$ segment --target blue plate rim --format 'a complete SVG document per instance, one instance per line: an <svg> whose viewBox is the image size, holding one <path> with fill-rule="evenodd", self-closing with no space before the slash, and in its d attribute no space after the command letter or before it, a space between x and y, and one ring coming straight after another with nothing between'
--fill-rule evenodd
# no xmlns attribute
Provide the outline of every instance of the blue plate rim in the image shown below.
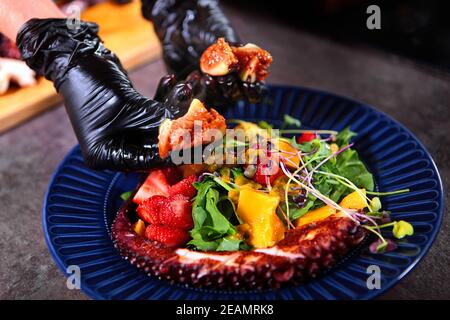
<svg viewBox="0 0 450 320"><path fill-rule="evenodd" d="M431 247L434 243L441 228L443 218L445 202L444 193L444 189L440 172L432 155L417 136L413 132L400 122L384 112L377 109L368 103L328 91L321 89L300 86L281 84L271 84L267 87L274 89L284 89L303 90L320 94L358 104L358 106L365 109L382 115L384 118L398 126L408 134L418 144L425 154L430 160L432 166L436 173L436 177L438 182L438 187L441 197L439 204L440 208L438 217L436 223L436 227L430 235L431 240L424 245L423 249L410 265L406 267L404 271L396 277L396 281L390 283L381 290L371 290L364 297L368 300L373 299L386 292L399 283L414 269L429 251ZM64 264L60 258L56 253L54 248L51 243L50 237L47 226L47 222L45 218L46 214L46 210L51 189L58 174L67 161L80 146L75 144L64 157L53 172L49 182L47 190L44 196L44 200L41 212L42 216L42 228L47 247L53 259L63 275L67 277L67 273ZM88 287L82 286L80 290L93 299L102 299L93 290Z"/></svg>

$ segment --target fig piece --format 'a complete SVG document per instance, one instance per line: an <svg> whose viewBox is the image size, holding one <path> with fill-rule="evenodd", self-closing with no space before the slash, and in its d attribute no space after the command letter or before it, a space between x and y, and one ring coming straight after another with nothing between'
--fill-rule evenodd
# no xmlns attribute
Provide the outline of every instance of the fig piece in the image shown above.
<svg viewBox="0 0 450 320"><path fill-rule="evenodd" d="M207 74L214 76L222 76L227 74L238 66L238 61L235 56L232 49L227 42L223 38L219 38L216 43L207 48L202 55L200 59L200 65L201 71Z"/></svg>
<svg viewBox="0 0 450 320"><path fill-rule="evenodd" d="M272 62L272 57L270 53L254 44L249 43L243 46L238 47L230 46L223 38L219 38L216 43L207 48L201 57L200 62L201 71L212 76L223 76L236 71L242 81L253 83L257 80L260 81L265 79L268 74L268 68Z"/></svg>
<svg viewBox="0 0 450 320"><path fill-rule="evenodd" d="M259 47L254 44L249 43L244 46L240 47L233 47L232 50L235 56L239 62L239 75L242 81L252 82L264 80L268 74L268 68L271 64L273 60L269 52Z"/></svg>

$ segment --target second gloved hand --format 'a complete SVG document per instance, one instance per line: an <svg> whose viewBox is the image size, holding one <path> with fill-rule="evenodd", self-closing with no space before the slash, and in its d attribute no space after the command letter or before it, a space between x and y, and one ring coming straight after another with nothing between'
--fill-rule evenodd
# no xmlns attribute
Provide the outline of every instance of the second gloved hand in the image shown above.
<svg viewBox="0 0 450 320"><path fill-rule="evenodd" d="M220 7L218 0L142 0L142 7L143 15L152 22L163 48L163 57L168 71L174 74L177 80L185 80L192 85L195 97L203 101L209 106L222 107L234 101L241 99L247 99L252 102L257 102L264 96L267 90L263 81L242 81L237 74L233 73L222 76L211 76L200 71L200 58L205 50L220 38L224 38L230 44L239 46L241 42L237 34Z"/></svg>

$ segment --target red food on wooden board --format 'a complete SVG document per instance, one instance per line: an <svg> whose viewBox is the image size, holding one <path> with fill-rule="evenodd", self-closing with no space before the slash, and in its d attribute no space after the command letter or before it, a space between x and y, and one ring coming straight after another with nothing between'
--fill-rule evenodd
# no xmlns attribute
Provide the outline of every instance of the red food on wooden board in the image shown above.
<svg viewBox="0 0 450 320"><path fill-rule="evenodd" d="M4 35L0 34L0 57L2 57L14 59L21 59L21 56L19 51L13 42L8 39Z"/></svg>

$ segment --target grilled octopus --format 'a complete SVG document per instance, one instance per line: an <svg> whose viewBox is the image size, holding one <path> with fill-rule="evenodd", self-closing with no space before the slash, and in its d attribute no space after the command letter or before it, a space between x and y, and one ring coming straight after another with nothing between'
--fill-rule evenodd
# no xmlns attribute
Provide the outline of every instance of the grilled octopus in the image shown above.
<svg viewBox="0 0 450 320"><path fill-rule="evenodd" d="M286 284L299 284L316 277L328 270L365 238L366 231L350 219L344 216L332 216L323 220L295 229L288 230L283 240L273 247L246 251L218 252L203 252L182 248L167 247L158 242L148 240L135 233L132 229L131 219L135 213L132 202L126 202L119 211L112 227L112 235L115 246L122 256L149 275L175 283L196 287L226 290L246 290L278 288Z"/></svg>

